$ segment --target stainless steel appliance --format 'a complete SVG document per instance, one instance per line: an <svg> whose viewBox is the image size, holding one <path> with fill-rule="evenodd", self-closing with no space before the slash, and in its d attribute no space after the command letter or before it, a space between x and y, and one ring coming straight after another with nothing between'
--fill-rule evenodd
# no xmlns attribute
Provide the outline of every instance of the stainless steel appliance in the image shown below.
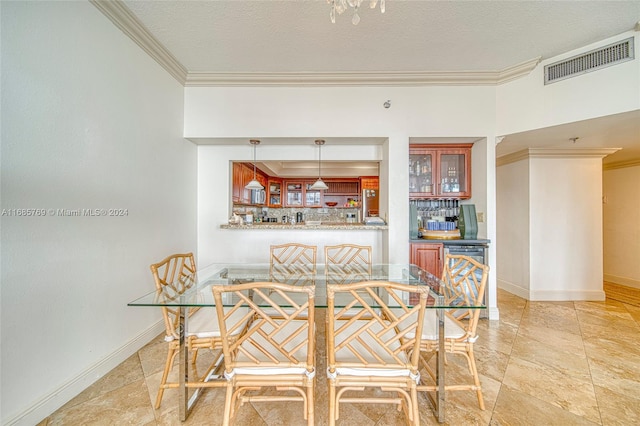
<svg viewBox="0 0 640 426"><path fill-rule="evenodd" d="M266 200L266 193L264 189L261 189L257 190L251 190L251 203L254 204L265 204Z"/></svg>
<svg viewBox="0 0 640 426"><path fill-rule="evenodd" d="M462 245L458 244L445 244L444 249L445 258L447 254L456 255L463 255L471 258L482 264L488 264L488 244L482 243L477 244L466 244ZM483 309L480 314L480 318L488 318L488 309ZM484 303L486 304L488 300L488 282L485 288ZM481 272L477 271L478 279L481 279Z"/></svg>
<svg viewBox="0 0 640 426"><path fill-rule="evenodd" d="M375 189L364 189L362 192L362 217L364 218L368 217L379 216L379 190Z"/></svg>

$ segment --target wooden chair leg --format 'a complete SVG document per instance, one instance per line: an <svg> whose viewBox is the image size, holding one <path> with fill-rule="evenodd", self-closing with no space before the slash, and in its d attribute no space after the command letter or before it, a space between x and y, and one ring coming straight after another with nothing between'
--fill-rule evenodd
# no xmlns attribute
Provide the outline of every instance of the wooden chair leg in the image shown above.
<svg viewBox="0 0 640 426"><path fill-rule="evenodd" d="M329 385L329 422L329 426L335 426L337 412L336 414L336 391L335 386L330 379L328 386Z"/></svg>
<svg viewBox="0 0 640 426"><path fill-rule="evenodd" d="M160 384L156 400L155 409L159 409L160 407L169 373L176 355L177 355L177 348L169 348L162 378Z"/></svg>
<svg viewBox="0 0 640 426"><path fill-rule="evenodd" d="M234 391L234 387L229 383L226 388L225 401L223 419L223 426L230 426L230 421L232 414L233 397Z"/></svg>
<svg viewBox="0 0 640 426"><path fill-rule="evenodd" d="M472 347L470 347L468 351L468 355L471 364L474 381L476 388L477 397L480 409L485 411L485 406L484 404L481 386L477 369L474 356Z"/></svg>
<svg viewBox="0 0 640 426"><path fill-rule="evenodd" d="M306 400L307 408L307 420L308 426L314 426L314 384L315 380L312 380L310 385L307 386L307 402Z"/></svg>
<svg viewBox="0 0 640 426"><path fill-rule="evenodd" d="M411 400L412 424L415 426L420 426L420 419L418 405L417 393L417 389L418 388L414 387L411 390Z"/></svg>

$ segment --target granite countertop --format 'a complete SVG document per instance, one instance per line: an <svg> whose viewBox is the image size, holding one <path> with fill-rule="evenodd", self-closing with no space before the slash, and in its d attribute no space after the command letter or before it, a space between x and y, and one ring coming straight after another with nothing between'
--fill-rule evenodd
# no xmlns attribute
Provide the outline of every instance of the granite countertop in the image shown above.
<svg viewBox="0 0 640 426"><path fill-rule="evenodd" d="M491 240L487 239L426 239L418 238L416 239L410 239L410 243L432 243L436 244L438 243L442 243L446 245L474 245L489 244Z"/></svg>
<svg viewBox="0 0 640 426"><path fill-rule="evenodd" d="M388 230L388 225L366 225L362 223L327 223L308 225L303 223L299 224L288 224L269 222L262 222L264 223L244 224L221 224L220 229L245 230L319 230Z"/></svg>

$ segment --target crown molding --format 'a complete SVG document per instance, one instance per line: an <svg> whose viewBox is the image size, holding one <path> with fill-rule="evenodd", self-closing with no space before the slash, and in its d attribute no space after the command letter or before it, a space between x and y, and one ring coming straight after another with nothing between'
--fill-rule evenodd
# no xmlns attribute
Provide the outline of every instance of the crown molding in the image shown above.
<svg viewBox="0 0 640 426"><path fill-rule="evenodd" d="M386 86L429 86L444 85L448 86L481 85L499 85L527 75L537 66L541 59L540 57L498 71L402 72L282 72L275 73L267 72L189 72L149 31L127 7L121 0L88 0L100 11L174 77L181 84L188 87L219 86Z"/></svg>
<svg viewBox="0 0 640 426"><path fill-rule="evenodd" d="M538 57L515 65L498 72L496 84L503 84L510 81L523 77L529 74L541 61L541 57Z"/></svg>
<svg viewBox="0 0 640 426"><path fill-rule="evenodd" d="M499 157L496 159L496 165L500 166L531 158L603 158L620 150L620 148L594 148L572 149L537 148L536 148L529 148Z"/></svg>
<svg viewBox="0 0 640 426"><path fill-rule="evenodd" d="M505 83L529 74L539 64L540 58L536 58L500 71L483 71L421 72L318 72L240 73L189 72L186 79L185 86L190 87L215 86L429 86L444 85L448 86L479 85L496 85Z"/></svg>
<svg viewBox="0 0 640 426"><path fill-rule="evenodd" d="M139 46L181 84L184 85L186 80L187 70L148 30L126 6L121 0L88 0L121 30Z"/></svg>
<svg viewBox="0 0 640 426"><path fill-rule="evenodd" d="M624 168L640 166L640 159L633 159L635 160L623 161L608 163L603 165L603 170L608 170Z"/></svg>

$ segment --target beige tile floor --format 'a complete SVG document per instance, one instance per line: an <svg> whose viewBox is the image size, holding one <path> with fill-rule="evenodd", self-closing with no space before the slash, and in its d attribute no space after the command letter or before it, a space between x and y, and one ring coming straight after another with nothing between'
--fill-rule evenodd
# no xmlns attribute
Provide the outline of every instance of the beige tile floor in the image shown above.
<svg viewBox="0 0 640 426"><path fill-rule="evenodd" d="M499 290L500 321L481 320L476 348L476 355L485 397L486 411L479 410L474 392L447 392L447 425L633 425L640 423L640 308L611 300L603 302L530 302ZM176 390L167 390L161 408L155 411L153 405L167 348L159 336L111 372L43 421L40 425L87 425L92 424L179 425ZM241 406L236 425L304 425L300 419L301 408L294 403L255 404ZM346 404L341 407L340 425L390 425L403 424L403 418L391 406ZM205 391L184 425L221 425L224 390L210 389ZM316 424L323 425L327 419L326 382L319 373L316 400ZM421 397L421 425L437 424L425 398ZM462 363L449 357L448 382L462 377ZM319 347L318 371L324 371L324 348Z"/></svg>

